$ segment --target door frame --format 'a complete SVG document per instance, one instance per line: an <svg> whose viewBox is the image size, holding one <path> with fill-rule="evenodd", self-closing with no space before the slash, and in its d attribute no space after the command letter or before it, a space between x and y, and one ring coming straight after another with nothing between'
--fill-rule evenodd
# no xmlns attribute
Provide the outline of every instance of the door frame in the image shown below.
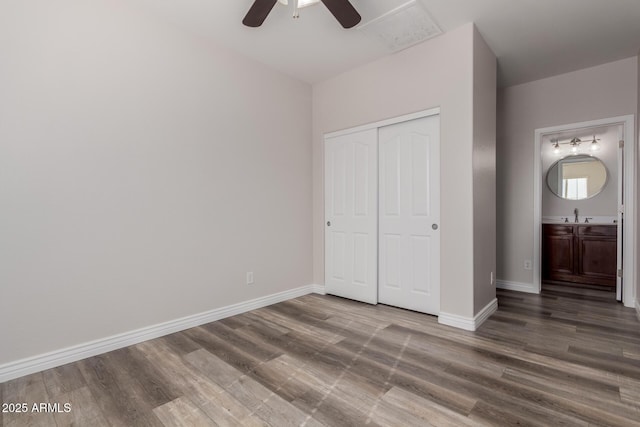
<svg viewBox="0 0 640 427"><path fill-rule="evenodd" d="M374 129L422 118L440 115L440 106L420 111L399 116L381 120L353 127L331 132L323 133L323 170L324 172L325 164L324 154L326 151L326 139L346 135L353 133ZM323 258L326 253L326 232L323 232L323 246L325 249L323 252ZM326 195L326 176L323 176L323 195ZM323 224L327 222L326 215L326 208L323 217ZM326 259L323 260L324 268L326 273ZM376 291L376 300L372 304L377 304L378 293ZM379 252L376 257L379 261ZM376 182L376 186L378 186L378 182Z"/></svg>
<svg viewBox="0 0 640 427"><path fill-rule="evenodd" d="M356 132L373 129L413 120L416 119L432 116L440 114L440 107L436 107L429 109L420 111L400 116L382 120L353 127L327 133L323 134L323 141L328 138L345 135Z"/></svg>
<svg viewBox="0 0 640 427"><path fill-rule="evenodd" d="M624 174L623 178L624 192L623 265L623 283L622 302L627 307L635 307L635 295L636 260L635 205L636 171L634 115L627 115L615 117L588 121L543 128L536 129L534 141L534 196L533 204L534 208L533 223L533 286L540 294L542 279L541 271L542 249L542 195L543 181L541 148L543 137L555 133L593 127L619 125L623 127L624 137Z"/></svg>

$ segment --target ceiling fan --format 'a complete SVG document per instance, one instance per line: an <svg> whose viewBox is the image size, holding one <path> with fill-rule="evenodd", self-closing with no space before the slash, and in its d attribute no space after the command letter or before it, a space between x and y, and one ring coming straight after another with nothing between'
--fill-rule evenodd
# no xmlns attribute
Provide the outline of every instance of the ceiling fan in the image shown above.
<svg viewBox="0 0 640 427"><path fill-rule="evenodd" d="M360 22L361 17L356 10L348 0L319 0L324 4L344 28L352 28ZM260 27L272 9L278 1L286 5L288 4L287 0L255 0L242 22L245 25L251 27ZM297 10L298 8L313 4L318 2L318 0L293 0L296 12L293 17L297 17Z"/></svg>

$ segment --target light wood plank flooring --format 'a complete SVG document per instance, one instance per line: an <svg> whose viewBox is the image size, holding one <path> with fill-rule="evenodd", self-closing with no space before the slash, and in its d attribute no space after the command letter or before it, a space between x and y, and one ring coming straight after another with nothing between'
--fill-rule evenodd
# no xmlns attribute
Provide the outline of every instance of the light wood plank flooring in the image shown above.
<svg viewBox="0 0 640 427"><path fill-rule="evenodd" d="M640 425L640 326L634 311L612 301L611 294L596 290L547 285L540 296L498 290L499 310L476 332L466 332L437 324L437 318L386 306L371 306L329 296L310 295L1 384L0 400L5 403L33 402L72 403L70 413L5 413L0 416L0 425L85 426L201 426L214 425L296 426L525 425Z"/></svg>

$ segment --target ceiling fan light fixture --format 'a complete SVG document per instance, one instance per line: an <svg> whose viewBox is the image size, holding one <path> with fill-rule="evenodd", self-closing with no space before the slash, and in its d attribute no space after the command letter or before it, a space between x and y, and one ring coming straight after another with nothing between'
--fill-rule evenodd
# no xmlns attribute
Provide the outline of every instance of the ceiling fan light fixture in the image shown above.
<svg viewBox="0 0 640 427"><path fill-rule="evenodd" d="M299 17L298 9L318 3L321 1L344 29L352 28L361 21L361 16L353 6L349 0L293 0L294 11L293 16L294 19ZM288 0L255 0L242 21L245 26L256 28L262 25L274 6L279 2L284 5L288 5Z"/></svg>
<svg viewBox="0 0 640 427"><path fill-rule="evenodd" d="M297 6L298 8L302 8L316 4L320 2L320 0L297 0Z"/></svg>

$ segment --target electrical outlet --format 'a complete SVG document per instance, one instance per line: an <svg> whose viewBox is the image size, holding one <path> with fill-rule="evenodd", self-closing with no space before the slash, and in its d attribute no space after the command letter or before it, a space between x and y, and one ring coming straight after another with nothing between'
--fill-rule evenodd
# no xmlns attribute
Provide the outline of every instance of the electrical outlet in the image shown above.
<svg viewBox="0 0 640 427"><path fill-rule="evenodd" d="M527 270L532 270L532 264L531 260L524 260L524 269Z"/></svg>
<svg viewBox="0 0 640 427"><path fill-rule="evenodd" d="M254 283L254 277L253 272L247 272L246 275L246 281L247 285L255 284Z"/></svg>

